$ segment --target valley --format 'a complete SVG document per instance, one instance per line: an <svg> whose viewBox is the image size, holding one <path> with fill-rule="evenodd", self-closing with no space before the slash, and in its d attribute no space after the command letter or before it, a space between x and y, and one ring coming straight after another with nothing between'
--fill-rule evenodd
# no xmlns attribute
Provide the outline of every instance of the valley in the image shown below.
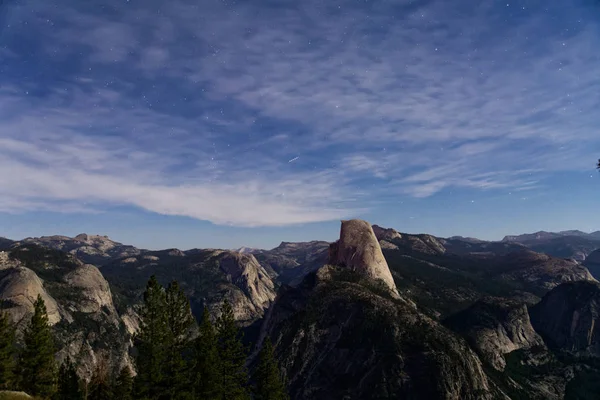
<svg viewBox="0 0 600 400"><path fill-rule="evenodd" d="M600 377L597 324L600 296L600 285L596 279L600 266L597 235L574 231L508 237L496 243L467 238L408 234L360 221L343 221L337 243L318 241L299 243L284 242L272 250L252 249L231 250L205 249L151 251L112 241L107 237L82 234L75 237L55 236L0 241L0 297L5 311L16 326L19 337L33 312L33 303L39 294L44 300L57 346L56 363L73 360L79 378L89 381L100 363L107 363L113 372L127 367L136 373L135 338L140 330L145 285L153 275L164 288L177 280L197 322L208 312L217 320L225 303L230 304L237 326L243 330L249 350L248 366L253 369L266 338L271 342L292 399L379 399L390 398L473 399L592 399L584 387Z"/></svg>

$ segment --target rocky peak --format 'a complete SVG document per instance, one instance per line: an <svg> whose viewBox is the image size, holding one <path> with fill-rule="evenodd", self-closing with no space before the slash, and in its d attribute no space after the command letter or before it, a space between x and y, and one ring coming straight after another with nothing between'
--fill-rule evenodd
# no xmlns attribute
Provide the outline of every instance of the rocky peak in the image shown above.
<svg viewBox="0 0 600 400"><path fill-rule="evenodd" d="M384 228L377 225L373 225L372 228L377 239L377 240L381 241L382 240L391 241L395 239L401 239L402 235L397 231L391 228Z"/></svg>
<svg viewBox="0 0 600 400"><path fill-rule="evenodd" d="M79 241L97 248L102 251L109 250L117 246L122 245L112 240L106 235L102 236L98 235L90 235L83 233L73 238L74 241Z"/></svg>
<svg viewBox="0 0 600 400"><path fill-rule="evenodd" d="M592 281L566 282L558 286L545 295L542 300L531 309L531 317L534 328L549 340L549 344L578 355L586 355L600 356L600 333L596 324L600 325L600 283Z"/></svg>
<svg viewBox="0 0 600 400"><path fill-rule="evenodd" d="M73 287L81 290L81 299L78 305L78 311L87 313L98 312L104 307L112 314L117 314L114 309L111 291L109 285L100 272L97 267L87 264L79 267L69 273L64 277L64 281Z"/></svg>
<svg viewBox="0 0 600 400"><path fill-rule="evenodd" d="M340 239L336 242L330 245L329 264L345 267L358 272L369 278L383 281L388 287L394 295L399 297L398 291L389 268L383 254L379 243L371 225L367 222L362 220L355 219L351 220L341 221Z"/></svg>

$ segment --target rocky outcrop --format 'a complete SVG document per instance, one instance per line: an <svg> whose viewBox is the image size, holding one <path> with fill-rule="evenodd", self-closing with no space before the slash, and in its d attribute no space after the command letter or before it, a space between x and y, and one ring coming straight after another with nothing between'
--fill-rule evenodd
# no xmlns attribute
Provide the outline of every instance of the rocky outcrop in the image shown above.
<svg viewBox="0 0 600 400"><path fill-rule="evenodd" d="M140 254L141 250L129 245L124 245L118 242L111 240L108 236L94 235L89 235L84 233L78 235L73 238L59 235L34 238L27 238L19 242L25 244L36 244L67 252L75 256L84 262L95 265L102 265L114 259Z"/></svg>
<svg viewBox="0 0 600 400"><path fill-rule="evenodd" d="M45 302L49 323L53 325L57 323L61 320L57 303L45 290L41 279L31 270L22 266L17 262L13 262L9 268L5 268L6 263L0 272L0 297L5 303L5 307L13 319L20 327L26 324L33 313L34 309L33 305L39 294Z"/></svg>
<svg viewBox="0 0 600 400"><path fill-rule="evenodd" d="M125 332L125 327L113 305L112 295L108 284L98 269L91 265L85 265L75 257L63 252L31 244L14 247L10 253L0 255L0 296L5 302L5 306L20 330L26 326L33 311L33 303L39 294L44 300L57 345L57 360L60 362L68 356L77 363L77 368L81 377L89 379L95 366L100 359L106 360L115 369L131 364L128 353L130 343L129 338Z"/></svg>
<svg viewBox="0 0 600 400"><path fill-rule="evenodd" d="M493 260L492 264L495 264L492 268L494 275L505 280L538 287L541 290L548 291L565 282L582 281L595 281L595 278L590 274L589 270L574 260L569 260L551 257L545 254L538 253L528 250L511 253Z"/></svg>
<svg viewBox="0 0 600 400"><path fill-rule="evenodd" d="M372 228L377 239L379 241L385 240L386 241L391 242L394 240L403 238L402 237L402 235L397 231L391 228L384 228L377 225L372 225Z"/></svg>
<svg viewBox="0 0 600 400"><path fill-rule="evenodd" d="M200 317L203 307L207 306L216 316L222 303L227 299L231 304L237 321L244 326L250 325L260 319L275 297L275 286L267 271L257 260L253 254L243 254L230 250L195 249L184 252L174 249L167 250L142 252L138 255L117 260L102 267L101 271L111 285L126 295L125 301L132 306L140 303L145 285L151 275L155 275L161 284L167 286L173 279L177 280L190 299L192 309L196 316ZM135 313L122 311L128 331L136 330L138 323Z"/></svg>
<svg viewBox="0 0 600 400"><path fill-rule="evenodd" d="M276 346L276 354L288 382L292 399L361 399L406 398L458 400L506 398L487 377L480 360L461 338L399 299L372 290L369 285L353 282L354 273L342 267L327 266L314 273L308 275L299 287L283 287L265 319L261 338L268 336Z"/></svg>
<svg viewBox="0 0 600 400"><path fill-rule="evenodd" d="M81 299L78 303L78 311L88 313L99 312L103 307L110 312L116 314L113 303L111 291L109 285L100 272L97 267L87 264L79 267L66 275L64 281L73 287L81 290Z"/></svg>
<svg viewBox="0 0 600 400"><path fill-rule="evenodd" d="M383 254L379 243L371 226L367 221L355 220L342 221L339 240L330 246L329 259L329 264L343 267L357 272L370 279L381 280L396 297L400 297L391 273Z"/></svg>
<svg viewBox="0 0 600 400"><path fill-rule="evenodd" d="M438 239L431 235L422 234L420 235L405 235L405 237L408 241L412 249L419 252L427 254L431 254L438 255L443 254L447 251L444 246Z"/></svg>
<svg viewBox="0 0 600 400"><path fill-rule="evenodd" d="M275 297L274 284L263 267L258 262L252 254L243 254L235 252L224 252L219 258L219 264L221 269L226 275L227 280L237 286L245 296L239 296L233 300L232 304L236 305L234 312L237 312L237 318L247 320L251 319L251 315L263 314L265 309L268 308ZM241 301L241 297L246 297L247 302Z"/></svg>
<svg viewBox="0 0 600 400"><path fill-rule="evenodd" d="M7 391L1 390L0 393L0 399L7 400L19 400L32 399L32 397L26 393L21 391Z"/></svg>
<svg viewBox="0 0 600 400"><path fill-rule="evenodd" d="M445 325L464 336L478 353L495 368L502 371L506 365L504 355L520 349L529 349L533 347L545 347L543 340L535 331L531 324L526 304L509 299L488 297L478 301L472 306L467 309L452 316L445 321Z"/></svg>
<svg viewBox="0 0 600 400"><path fill-rule="evenodd" d="M533 326L547 341L550 345L577 355L586 356L600 356L600 284L596 282L581 281L561 284L544 296L541 302L531 308L531 318Z"/></svg>

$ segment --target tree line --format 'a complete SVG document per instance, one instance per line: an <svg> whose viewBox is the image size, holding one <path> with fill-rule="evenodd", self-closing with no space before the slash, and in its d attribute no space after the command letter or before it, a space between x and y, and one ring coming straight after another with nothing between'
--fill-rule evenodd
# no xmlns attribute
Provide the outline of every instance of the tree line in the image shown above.
<svg viewBox="0 0 600 400"><path fill-rule="evenodd" d="M134 339L133 357L136 375L128 366L113 372L107 362L100 359L89 381L80 379L74 363L68 357L58 366L55 358L56 348L43 299L39 295L34 305L34 313L24 331L22 341L17 345L15 327L6 313L0 312L0 390L21 390L40 399L81 400L263 400L289 400L285 383L274 355L274 349L269 337L265 340L259 353L258 362L251 374L247 366L248 348L242 341L242 333L236 324L232 305L225 300L215 320L205 306L200 323L192 315L189 301L177 282L173 281L165 289L153 275L147 283L140 312L140 328Z"/></svg>

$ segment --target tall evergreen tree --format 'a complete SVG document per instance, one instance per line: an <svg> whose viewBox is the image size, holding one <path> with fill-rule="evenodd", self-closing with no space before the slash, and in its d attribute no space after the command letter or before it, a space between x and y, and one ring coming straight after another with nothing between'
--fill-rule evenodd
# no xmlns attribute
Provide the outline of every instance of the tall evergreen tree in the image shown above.
<svg viewBox="0 0 600 400"><path fill-rule="evenodd" d="M221 370L223 393L223 400L246 400L250 399L250 394L248 388L248 374L245 364L247 355L245 347L241 341L242 333L235 323L234 314L231 304L226 300L221 309L221 315L217 321L217 336L218 340L219 356L221 363Z"/></svg>
<svg viewBox="0 0 600 400"><path fill-rule="evenodd" d="M45 303L39 294L34 304L34 313L29 324L24 333L24 347L21 354L19 364L21 376L21 385L23 390L30 394L41 397L48 398L52 396L56 390L57 370L54 359L55 349L50 326L48 320L47 312Z"/></svg>
<svg viewBox="0 0 600 400"><path fill-rule="evenodd" d="M165 292L154 275L148 281L144 295L144 304L140 312L140 331L136 338L136 346L138 351L137 364L138 373L134 383L134 389L138 398L159 399L165 394L164 380L165 364L167 360L167 355L165 343L168 337L168 324L166 310Z"/></svg>
<svg viewBox="0 0 600 400"><path fill-rule="evenodd" d="M15 328L9 317L4 311L0 311L0 390L14 389L15 383Z"/></svg>
<svg viewBox="0 0 600 400"><path fill-rule="evenodd" d="M165 295L167 326L167 334L165 339L166 355L165 371L164 375L167 398L171 399L176 398L183 398L186 392L190 393L190 386L188 369L183 357L184 354L191 344L190 333L192 327L195 321L193 317L188 299L175 280L168 285Z"/></svg>
<svg viewBox="0 0 600 400"><path fill-rule="evenodd" d="M255 400L289 400L284 381L274 355L274 349L270 339L267 335L259 354L259 361L254 375L254 379L256 384L255 393Z"/></svg>
<svg viewBox="0 0 600 400"><path fill-rule="evenodd" d="M222 367L220 361L218 343L215 328L211 322L209 309L205 307L203 312L202 321L199 328L199 334L196 340L195 345L194 368L193 373L194 389L196 398L207 400L219 400L223 398L222 376L221 373Z"/></svg>
<svg viewBox="0 0 600 400"><path fill-rule="evenodd" d="M58 400L83 400L83 394L80 388L80 382L74 365L68 356L65 361L61 365L59 370L58 379L57 392L55 398Z"/></svg>
<svg viewBox="0 0 600 400"><path fill-rule="evenodd" d="M105 358L100 358L97 364L89 384L88 387L88 391L87 400L110 400L113 398L112 389L110 382L109 364Z"/></svg>
<svg viewBox="0 0 600 400"><path fill-rule="evenodd" d="M130 369L127 365L121 369L121 370L115 382L113 390L113 400L133 400L133 377Z"/></svg>

